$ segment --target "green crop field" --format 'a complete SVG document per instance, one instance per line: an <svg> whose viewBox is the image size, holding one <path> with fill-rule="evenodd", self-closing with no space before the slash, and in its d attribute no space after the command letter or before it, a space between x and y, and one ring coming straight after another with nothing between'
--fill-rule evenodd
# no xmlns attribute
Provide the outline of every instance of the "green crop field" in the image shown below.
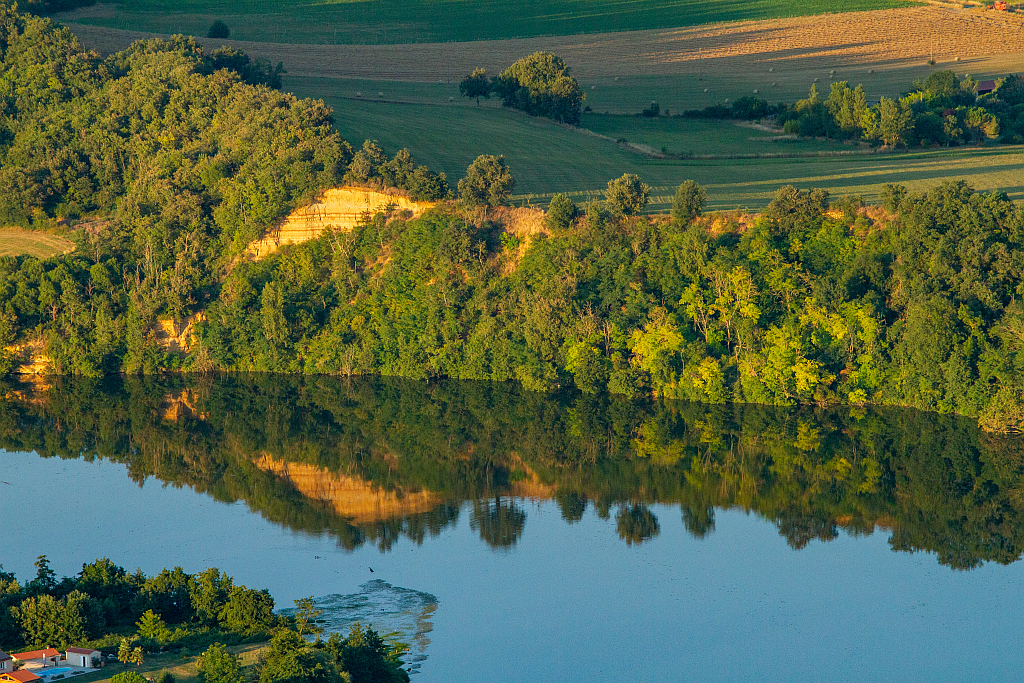
<svg viewBox="0 0 1024 683"><path fill-rule="evenodd" d="M204 35L211 22L220 18L232 29L232 39L300 43L355 43L360 44L468 41L537 36L583 34L697 25L714 22L765 19L899 7L916 4L899 0L634 0L533 0L512 5L502 0L375 0L368 2L337 0L124 0L75 13L77 21L127 30Z"/></svg>
<svg viewBox="0 0 1024 683"><path fill-rule="evenodd" d="M623 139L629 142L641 144L670 155L781 155L823 153L856 150L854 146L762 131L730 121L668 117L647 118L631 115L584 114L581 123L582 127L616 140Z"/></svg>
<svg viewBox="0 0 1024 683"><path fill-rule="evenodd" d="M822 187L837 195L857 194L874 201L885 183L902 181L914 189L925 189L947 178L964 178L980 189L1001 189L1015 199L1024 199L1024 148L1017 146L939 149L912 152L814 156L823 149L857 151L852 147L809 141L801 156L782 158L687 160L653 159L612 141L537 118L491 106L478 107L463 101L401 104L373 100L378 93L368 88L362 100L349 99L351 85L334 92L324 83L290 80L288 88L303 96L322 96L335 110L336 128L357 147L366 138L376 139L389 154L405 146L419 162L446 173L453 183L464 174L466 166L479 154L503 154L517 179L517 202L543 205L553 192L570 192L582 199L603 189L608 180L627 172L638 174L654 188L655 210L666 207L675 186L690 178L708 187L710 207L718 209L762 208L780 186ZM746 146L744 138L761 136L762 132L736 127L732 122L663 120L645 122L634 117L589 116L583 122L611 136L676 146L708 140L708 152L733 153ZM800 148L799 143L752 141L744 153ZM427 89L419 94L440 100ZM360 87L378 87L378 83L363 82Z"/></svg>
<svg viewBox="0 0 1024 683"><path fill-rule="evenodd" d="M74 250L75 246L72 242L51 234L14 227L0 228L0 257L6 256L30 255L39 258L45 258Z"/></svg>

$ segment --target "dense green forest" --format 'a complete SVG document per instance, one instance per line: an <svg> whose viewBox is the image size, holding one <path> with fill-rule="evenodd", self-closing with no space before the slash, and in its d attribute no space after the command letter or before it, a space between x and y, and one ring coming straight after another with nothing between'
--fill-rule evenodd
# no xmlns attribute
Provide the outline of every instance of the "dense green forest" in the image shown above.
<svg viewBox="0 0 1024 683"><path fill-rule="evenodd" d="M640 543L659 534L658 514L651 504L677 505L687 530L699 538L714 532L716 509L739 508L769 519L793 548L836 538L841 531L856 535L887 529L894 551L932 551L941 563L964 570L988 561L1015 563L1024 551L1024 452L1018 438L985 434L973 420L900 408L814 407L781 408L746 404L715 405L659 399L630 400L612 395L531 392L512 384L443 381L427 383L393 378L347 378L232 374L225 377L59 378L51 388L11 387L0 403L0 449L37 452L44 457L103 459L124 464L138 483L152 476L229 502L241 500L271 521L301 531L332 534L345 549L373 543L386 552L402 539L418 543L454 525L464 513L483 541L495 548L512 547L522 534L529 510L516 495L517 483L539 481L571 523L593 508L626 543ZM438 502L431 510L360 522L341 516L328 501L305 497L289 480L257 465L262 457L321 468L324 476L358 477L380 489L400 493L433 492Z"/></svg>
<svg viewBox="0 0 1024 683"><path fill-rule="evenodd" d="M402 151L390 159L372 142L357 153L331 127L331 112L322 102L296 99L267 86L277 71L237 53L206 55L189 39L143 42L105 59L83 52L71 34L46 20L0 8L0 50L6 77L0 84L0 219L43 229L75 224L76 253L44 260L26 257L0 259L0 344L41 343L59 374L151 373L164 370L288 372L516 381L539 392L574 384L581 392L772 404L888 404L979 417L988 429L1016 430L1024 420L1022 253L1024 212L999 192L981 193L953 180L920 195L890 185L883 211L866 212L857 197L832 200L825 191L784 188L753 225L702 218L703 191L690 182L681 187L672 216L634 215L644 208L650 188L632 174L610 182L606 202L577 207L563 195L554 200L543 230L517 234L489 207L506 197L515 179L499 157L479 158L459 185L462 196L413 219L399 212L377 213L351 232L332 233L253 262L241 254L285 213L342 180L403 186L422 197L450 197L448 180L416 165ZM159 344L153 329L158 318L195 322L188 352L172 353ZM0 357L0 371L10 372L19 360L13 347Z"/></svg>
<svg viewBox="0 0 1024 683"><path fill-rule="evenodd" d="M132 573L105 558L83 565L79 575L58 579L44 555L36 560L37 575L23 584L0 566L0 647L12 653L25 648L91 647L116 652L120 662L141 665L149 652L206 649L197 661L201 683L284 683L299 680L309 683L396 683L410 680L400 661L405 647L357 624L346 637L334 633L325 641L319 637L323 630L315 624L316 608L313 599L297 601L296 617L275 615L275 603L267 590L248 589L213 567L192 575L175 566L149 578L138 570ZM241 671L238 658L227 651L222 643L259 642L271 642L249 677ZM114 676L114 683L144 683L148 679L130 671ZM303 636L318 635L312 645ZM165 673L160 682L175 680Z"/></svg>

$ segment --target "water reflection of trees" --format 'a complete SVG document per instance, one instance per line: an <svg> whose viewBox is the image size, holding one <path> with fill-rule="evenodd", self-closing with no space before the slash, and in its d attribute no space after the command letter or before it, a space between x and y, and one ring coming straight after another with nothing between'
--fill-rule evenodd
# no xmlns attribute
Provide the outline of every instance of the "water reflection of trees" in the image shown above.
<svg viewBox="0 0 1024 683"><path fill-rule="evenodd" d="M714 532L716 508L741 508L771 520L794 548L845 533L868 534L880 527L890 530L894 550L929 550L950 566L968 568L986 560L1010 562L1020 558L1024 494L1024 450L1019 439L983 435L971 420L899 409L789 409L739 405L718 406L661 401L629 401L612 397L535 394L508 385L268 376L99 380L60 379L50 388L10 387L0 390L0 444L8 450L34 450L45 456L105 458L125 463L132 478L140 482L151 475L225 501L242 500L266 518L298 530L332 533L346 549L371 543L386 551L401 537L420 543L456 523L464 506L469 506L470 524L492 547L512 547L521 536L527 515L517 500L526 497L554 498L566 522L580 521L588 509L610 520L627 543L640 543L657 535L659 524L650 504L679 504L684 526L697 538ZM257 465L262 456L360 480L400 497L426 491L434 498L429 510L358 521L303 493L292 481Z"/></svg>

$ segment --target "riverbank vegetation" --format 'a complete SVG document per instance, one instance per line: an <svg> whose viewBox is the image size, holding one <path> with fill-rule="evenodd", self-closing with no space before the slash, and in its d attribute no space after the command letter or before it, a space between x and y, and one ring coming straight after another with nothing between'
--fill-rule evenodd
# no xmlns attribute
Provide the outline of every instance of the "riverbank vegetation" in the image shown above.
<svg viewBox="0 0 1024 683"><path fill-rule="evenodd" d="M195 658L188 653L202 652L195 661L198 683L284 683L301 679L307 683L357 683L409 681L400 658L406 647L357 624L345 638L336 633L311 643L300 633L318 629L310 621L276 615L274 601L267 590L246 589L214 567L190 576L179 567L148 577L138 570L132 573L104 558L83 566L79 575L58 579L44 555L36 560L37 575L23 584L0 567L0 647L7 651L34 648L88 647L115 654L121 663L140 668L150 652L176 652L183 661ZM243 673L240 659L223 644L267 643L254 666ZM131 668L110 678L113 683L144 683L147 679ZM299 613L315 614L315 603L310 599L299 601ZM173 683L175 678L164 673L159 683Z"/></svg>
<svg viewBox="0 0 1024 683"><path fill-rule="evenodd" d="M46 21L4 10L5 66L27 87L6 94L0 212L39 229L78 219L78 252L49 260L24 257L0 259L0 343L44 348L58 374L149 373L167 370L292 372L515 381L540 392L571 384L581 390L718 402L890 404L978 417L993 429L1016 429L1022 418L1018 299L1021 282L1022 211L1000 193L978 193L962 182L947 182L924 194L889 185L884 207L867 211L855 196L833 202L826 192L785 187L757 219L702 218L704 192L688 192L702 200L669 216L640 216L651 190L635 173L609 182L606 200L568 208L574 219L518 228L503 206L515 179L501 157L480 157L458 185L462 196L415 218L385 209L348 232L331 232L258 261L244 256L245 248L291 209L344 179L404 185L433 197L450 196L446 179L414 165L406 153L390 159L372 142L357 153L331 128L330 110L321 102L297 99L219 68L190 40L149 41L103 60L80 51L72 35ZM160 320L193 325L174 353L156 338ZM13 347L0 360L6 373L19 361Z"/></svg>

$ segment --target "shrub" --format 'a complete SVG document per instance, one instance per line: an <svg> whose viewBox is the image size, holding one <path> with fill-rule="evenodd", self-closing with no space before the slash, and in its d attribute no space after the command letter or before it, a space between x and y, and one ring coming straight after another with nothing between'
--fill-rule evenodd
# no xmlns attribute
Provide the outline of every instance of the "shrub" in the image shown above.
<svg viewBox="0 0 1024 683"><path fill-rule="evenodd" d="M559 193L553 196L548 208L545 218L545 224L548 229L555 231L568 229L580 211L577 206L567 194Z"/></svg>
<svg viewBox="0 0 1024 683"><path fill-rule="evenodd" d="M207 38L222 39L227 39L230 35L230 29L222 20L216 20L210 27L207 34Z"/></svg>

